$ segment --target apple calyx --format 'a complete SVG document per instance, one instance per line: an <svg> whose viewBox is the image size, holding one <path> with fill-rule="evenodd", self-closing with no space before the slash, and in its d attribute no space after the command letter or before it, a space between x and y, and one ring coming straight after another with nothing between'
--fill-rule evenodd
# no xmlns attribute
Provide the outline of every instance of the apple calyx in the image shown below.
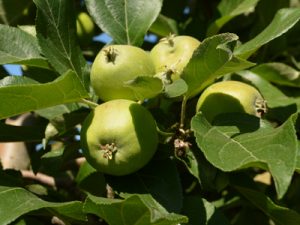
<svg viewBox="0 0 300 225"><path fill-rule="evenodd" d="M177 69L176 70L176 65L181 61L178 61L175 65L171 65L171 66L164 65L165 69L165 71L164 71L159 74L159 78L161 78L161 79L165 85L172 84L174 80L173 79L174 75L176 75L176 73L179 73Z"/></svg>
<svg viewBox="0 0 300 225"><path fill-rule="evenodd" d="M104 51L107 63L113 63L114 65L117 55L118 57L117 50L110 46L111 47L109 47L106 49Z"/></svg>
<svg viewBox="0 0 300 225"><path fill-rule="evenodd" d="M175 70L171 68L167 68L166 71L165 71L162 73L161 78L164 84L169 84L173 83L172 75L175 74L176 71Z"/></svg>
<svg viewBox="0 0 300 225"><path fill-rule="evenodd" d="M175 42L174 44L174 37L177 35L173 34L170 34L166 37L161 39L160 42L166 42L171 46L169 47L174 47Z"/></svg>
<svg viewBox="0 0 300 225"><path fill-rule="evenodd" d="M118 150L118 149L115 143L111 143L109 144L101 145L100 143L100 150L103 151L103 158L108 158L106 159L112 160L112 159L114 155Z"/></svg>
<svg viewBox="0 0 300 225"><path fill-rule="evenodd" d="M266 100L259 98L258 97L255 101L255 107L256 115L261 118L266 112L267 114L267 107Z"/></svg>

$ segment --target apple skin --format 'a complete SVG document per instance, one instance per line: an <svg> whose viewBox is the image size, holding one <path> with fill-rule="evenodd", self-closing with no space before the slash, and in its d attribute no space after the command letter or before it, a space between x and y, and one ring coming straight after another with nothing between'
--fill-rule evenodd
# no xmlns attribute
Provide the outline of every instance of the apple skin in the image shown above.
<svg viewBox="0 0 300 225"><path fill-rule="evenodd" d="M260 93L257 89L252 86L242 82L238 81L221 81L223 82L218 82L211 85L203 91L198 100L196 107L196 112L201 111L206 118L209 122L213 122L214 118L218 115L225 113L232 113L234 112L245 113L259 117L260 117L262 113L266 112L266 108L265 101Z"/></svg>
<svg viewBox="0 0 300 225"><path fill-rule="evenodd" d="M150 54L155 66L156 73L161 73L171 70L173 74L171 77L172 81L179 79L182 72L184 68L187 64L192 56L195 49L200 46L200 41L193 37L184 35L178 36L174 36L170 36L162 39L151 49Z"/></svg>
<svg viewBox="0 0 300 225"><path fill-rule="evenodd" d="M79 42L82 45L87 45L91 43L94 35L95 35L95 26L93 21L89 15L85 12L81 12L77 15L76 24L76 31Z"/></svg>
<svg viewBox="0 0 300 225"><path fill-rule="evenodd" d="M156 127L156 123L150 112L145 108L139 104L130 100L119 99L106 102L98 106L88 115L83 124L81 131L81 143L84 155L91 166L103 173L118 176L130 174L138 170L147 164L151 159L156 151L158 143L158 133ZM105 146L112 146L116 148L114 152L106 152Z"/></svg>
<svg viewBox="0 0 300 225"><path fill-rule="evenodd" d="M155 75L155 69L152 61L148 53L142 49L138 47L127 45L112 45L102 48L96 57L92 65L91 72L91 84L96 94L101 100L106 101L117 99L121 99L138 100L136 95L134 93L129 87L125 87L124 83L130 80L132 80L139 76L149 76L151 77Z"/></svg>

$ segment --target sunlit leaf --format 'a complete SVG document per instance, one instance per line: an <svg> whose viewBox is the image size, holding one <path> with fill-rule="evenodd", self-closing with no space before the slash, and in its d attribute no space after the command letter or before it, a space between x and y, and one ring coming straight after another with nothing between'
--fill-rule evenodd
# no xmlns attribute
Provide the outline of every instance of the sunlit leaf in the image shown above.
<svg viewBox="0 0 300 225"><path fill-rule="evenodd" d="M137 195L132 195L127 198L123 200L117 199L110 199L98 197L93 196L89 195L84 205L84 211L87 213L91 213L97 215L102 218L111 225L139 224L168 225L176 225L179 223L187 223L187 217L173 213L169 213L149 195L139 195L135 194Z"/></svg>
<svg viewBox="0 0 300 225"><path fill-rule="evenodd" d="M276 128L268 127L260 127L259 118L255 121L254 117L242 116L235 115L231 117L225 117L225 113L219 124L213 126L206 121L205 117L201 114L197 114L191 121L192 128L195 133L197 143L199 147L203 152L210 163L224 171L233 171L253 166L258 166L269 170L273 176L278 196L282 197L289 187L296 164L296 157L298 153L298 145L295 127L296 116L293 116L282 125Z"/></svg>
<svg viewBox="0 0 300 225"><path fill-rule="evenodd" d="M159 14L162 6L162 0L154 0L150 1L146 0L116 0L112 1L98 0L86 0L85 2L88 10L98 26L104 31L108 33L113 39L115 43L120 44L124 44L135 45L140 46L143 42L144 36L147 32L151 25L155 20Z"/></svg>
<svg viewBox="0 0 300 225"><path fill-rule="evenodd" d="M37 11L36 28L38 41L42 51L56 71L62 74L66 73L69 70L73 70L83 84L87 89L88 84L87 63L82 54L82 51L77 43L74 8L72 0L57 1L39 0L33 0L38 9Z"/></svg>
<svg viewBox="0 0 300 225"><path fill-rule="evenodd" d="M1 100L0 105L0 118L4 118L26 112L44 108L61 104L66 103L78 101L83 98L88 96L88 95L75 73L70 71L58 78L52 82L44 84L40 84L36 82L30 83L28 78L20 77L15 77L3 78L6 79L12 78L14 82L10 80L9 85L2 80L0 88L0 96Z"/></svg>
<svg viewBox="0 0 300 225"><path fill-rule="evenodd" d="M19 64L30 65L45 68L49 68L47 61L44 57L41 56L41 53L39 48L38 43L35 37L21 30L21 29L0 24L0 64L5 64L14 63ZM11 38L6 38L9 36ZM13 39L14 41L10 41Z"/></svg>
<svg viewBox="0 0 300 225"><path fill-rule="evenodd" d="M238 58L233 55L233 50L235 46L238 39L237 35L230 33L224 33L205 39L195 51L191 59L188 64L184 69L183 73L182 78L186 82L188 86L188 90L185 95L189 97L197 94L201 92L205 87L213 82L217 78L228 73L238 71L249 67L254 65L254 64L245 60Z"/></svg>
<svg viewBox="0 0 300 225"><path fill-rule="evenodd" d="M82 221L86 221L85 215L81 212L82 203L78 201L58 203L44 201L28 191L22 188L14 187L10 187L0 186L0 199L1 197L0 206L0 223L4 225L9 224L20 216L38 209L45 209L66 217L72 219Z"/></svg>
<svg viewBox="0 0 300 225"><path fill-rule="evenodd" d="M236 1L228 0L223 0L218 4L218 9L221 15L217 20L212 23L208 29L207 34L207 36L210 36L216 34L224 25L237 16L243 14L245 14L253 12L256 5L259 1L260 0L234 0Z"/></svg>
<svg viewBox="0 0 300 225"><path fill-rule="evenodd" d="M263 45L280 36L286 32L297 23L300 18L300 8L288 8L286 9L280 9L276 14L274 18L270 24L260 33L254 38L243 44L237 47L234 51L235 55L245 58L247 58Z"/></svg>

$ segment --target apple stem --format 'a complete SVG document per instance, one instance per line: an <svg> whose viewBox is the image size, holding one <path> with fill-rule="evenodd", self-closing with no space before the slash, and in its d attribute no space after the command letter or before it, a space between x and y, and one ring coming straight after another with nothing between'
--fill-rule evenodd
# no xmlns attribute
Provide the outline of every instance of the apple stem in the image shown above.
<svg viewBox="0 0 300 225"><path fill-rule="evenodd" d="M98 104L89 100L85 99L80 99L80 101L78 101L87 105L91 108L93 109L97 107L98 105Z"/></svg>
<svg viewBox="0 0 300 225"><path fill-rule="evenodd" d="M183 96L183 98L181 106L180 122L180 128L183 128L184 127L185 115L186 108L187 98L186 96Z"/></svg>
<svg viewBox="0 0 300 225"><path fill-rule="evenodd" d="M175 133L174 132L170 132L162 131L159 127L155 127L157 128L157 132L161 135L163 136L172 137Z"/></svg>
<svg viewBox="0 0 300 225"><path fill-rule="evenodd" d="M265 100L258 98L257 98L255 102L256 115L261 118L267 111L267 105Z"/></svg>

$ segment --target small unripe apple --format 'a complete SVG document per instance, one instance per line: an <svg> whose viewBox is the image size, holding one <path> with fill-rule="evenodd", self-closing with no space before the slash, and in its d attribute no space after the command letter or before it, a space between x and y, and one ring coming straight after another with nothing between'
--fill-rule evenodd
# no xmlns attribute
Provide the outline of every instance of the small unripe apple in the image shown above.
<svg viewBox="0 0 300 225"><path fill-rule="evenodd" d="M80 44L85 45L91 44L90 43L95 33L95 27L94 23L89 15L85 12L80 12L77 16L76 22L76 26L77 36Z"/></svg>
<svg viewBox="0 0 300 225"><path fill-rule="evenodd" d="M155 153L158 142L158 135L156 127L156 123L150 112L141 105L131 100L118 99L116 100L108 101L96 107L88 116L85 120L81 130L81 141L83 152L88 162L97 170L104 173L114 175L124 175L132 173L138 170L147 164Z"/></svg>
<svg viewBox="0 0 300 225"><path fill-rule="evenodd" d="M139 76L154 76L155 72L154 66L152 61L148 53L142 49L138 47L127 45L112 45L102 48L96 57L92 65L91 72L91 84L97 96L104 101L115 99L123 99L138 100L136 95L130 88L125 86L124 83L128 81L132 80Z"/></svg>
<svg viewBox="0 0 300 225"><path fill-rule="evenodd" d="M198 100L196 107L196 112L201 111L208 121L212 122L216 116L225 113L231 113L236 112L241 113L245 113L259 117L266 112L266 106L265 101L260 93L257 89L252 86L242 82L238 81L221 81L223 82L218 82L211 85L203 91Z"/></svg>
<svg viewBox="0 0 300 225"><path fill-rule="evenodd" d="M192 56L195 49L200 45L200 41L193 37L189 36L181 35L183 36L176 36L172 35L167 37L160 40L151 50L150 55L155 65L156 73L161 73L163 76L163 73L171 73L170 79L173 81L179 79L182 72L184 68L187 64Z"/></svg>

